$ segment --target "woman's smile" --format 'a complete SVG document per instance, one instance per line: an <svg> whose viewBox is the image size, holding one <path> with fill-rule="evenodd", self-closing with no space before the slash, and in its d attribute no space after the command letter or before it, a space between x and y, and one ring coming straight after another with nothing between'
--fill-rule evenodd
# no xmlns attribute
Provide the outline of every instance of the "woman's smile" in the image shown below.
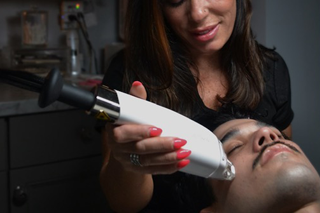
<svg viewBox="0 0 320 213"><path fill-rule="evenodd" d="M217 24L219 25L215 25L192 31L191 32L191 36L192 34L193 38L197 40L197 41L204 42L211 40L215 37L219 30L219 26L221 25Z"/></svg>
<svg viewBox="0 0 320 213"><path fill-rule="evenodd" d="M182 1L178 6L174 7L169 4L164 4L163 9L165 17L171 27L178 37L182 38L182 40L191 51L195 51L195 55L210 54L220 51L227 42L231 35L233 30L236 16L236 0L212 1L207 0L205 1L191 0L193 1Z"/></svg>

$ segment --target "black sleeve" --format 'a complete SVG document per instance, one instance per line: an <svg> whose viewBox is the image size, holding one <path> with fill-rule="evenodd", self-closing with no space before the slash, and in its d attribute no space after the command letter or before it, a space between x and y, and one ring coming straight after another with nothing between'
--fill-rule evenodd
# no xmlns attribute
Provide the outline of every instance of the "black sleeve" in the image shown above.
<svg viewBox="0 0 320 213"><path fill-rule="evenodd" d="M274 91L275 97L276 113L273 118L273 121L276 127L282 130L288 127L291 123L293 119L294 115L293 111L291 107L291 90L290 77L288 69L286 64L282 57L278 54L276 54L276 58L277 58L276 62L274 64Z"/></svg>
<svg viewBox="0 0 320 213"><path fill-rule="evenodd" d="M124 54L124 50L122 50L115 55L110 63L108 68L105 74L103 79L102 84L107 86L112 89L116 89L117 90L122 91L122 86L123 78L125 67Z"/></svg>
<svg viewBox="0 0 320 213"><path fill-rule="evenodd" d="M264 93L263 98L251 117L252 118L266 123L274 126L281 131L287 128L291 123L293 119L294 115L293 111L291 107L291 93L290 78L288 69L285 62L281 56L277 53L273 52L273 57L268 59L267 63L264 69L265 90Z"/></svg>

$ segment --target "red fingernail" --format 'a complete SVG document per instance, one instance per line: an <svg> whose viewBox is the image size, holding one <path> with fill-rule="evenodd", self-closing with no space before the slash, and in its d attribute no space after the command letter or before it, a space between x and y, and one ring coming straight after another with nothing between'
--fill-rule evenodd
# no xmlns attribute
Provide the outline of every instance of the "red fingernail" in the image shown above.
<svg viewBox="0 0 320 213"><path fill-rule="evenodd" d="M174 147L175 149L179 149L187 143L187 141L183 139L175 138L174 141Z"/></svg>
<svg viewBox="0 0 320 213"><path fill-rule="evenodd" d="M154 127L151 127L149 130L149 136L152 137L158 136L162 133L162 129Z"/></svg>
<svg viewBox="0 0 320 213"><path fill-rule="evenodd" d="M191 151L186 149L181 149L176 152L177 156L178 161L179 160L183 159L187 157L191 154Z"/></svg>
<svg viewBox="0 0 320 213"><path fill-rule="evenodd" d="M183 160L179 162L178 161L177 168L180 169L186 166L190 163L190 160L189 159L185 159Z"/></svg>
<svg viewBox="0 0 320 213"><path fill-rule="evenodd" d="M143 84L139 81L134 81L132 84L132 86L141 86Z"/></svg>

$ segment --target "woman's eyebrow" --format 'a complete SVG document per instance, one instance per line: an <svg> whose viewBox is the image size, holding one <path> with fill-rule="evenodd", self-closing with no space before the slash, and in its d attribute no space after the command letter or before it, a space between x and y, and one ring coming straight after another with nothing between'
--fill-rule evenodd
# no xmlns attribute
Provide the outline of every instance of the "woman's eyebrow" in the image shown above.
<svg viewBox="0 0 320 213"><path fill-rule="evenodd" d="M238 129L233 129L231 130L224 135L224 136L220 141L223 143L236 135L239 134L240 130Z"/></svg>

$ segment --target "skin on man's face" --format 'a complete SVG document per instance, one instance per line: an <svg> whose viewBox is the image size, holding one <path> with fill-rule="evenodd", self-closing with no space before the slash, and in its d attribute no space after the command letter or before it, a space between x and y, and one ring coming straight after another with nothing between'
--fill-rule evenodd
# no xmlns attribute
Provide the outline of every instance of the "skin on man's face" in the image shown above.
<svg viewBox="0 0 320 213"><path fill-rule="evenodd" d="M317 172L299 146L293 142L285 139L279 131L275 128L253 120L247 119L237 119L225 123L217 128L214 132L223 143L224 149L227 154L229 160L234 164L236 171L236 178L232 181L226 181L210 180L217 200L212 206L219 212L274 212L275 209L281 212L289 211L314 200L319 199L320 178Z"/></svg>

